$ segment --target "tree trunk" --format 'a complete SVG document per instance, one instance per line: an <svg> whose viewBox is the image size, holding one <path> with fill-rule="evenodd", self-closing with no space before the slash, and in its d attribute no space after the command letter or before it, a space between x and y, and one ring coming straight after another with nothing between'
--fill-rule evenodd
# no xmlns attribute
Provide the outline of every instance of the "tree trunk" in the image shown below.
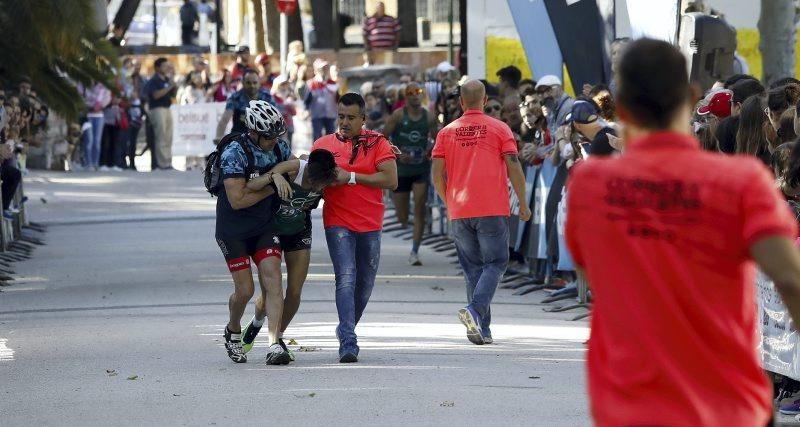
<svg viewBox="0 0 800 427"><path fill-rule="evenodd" d="M265 0L266 22L267 44L271 52L277 54L280 52L280 13L277 7L276 0Z"/></svg>
<svg viewBox="0 0 800 427"><path fill-rule="evenodd" d="M262 0L251 0L253 5L253 22L255 30L256 40L256 44L254 53L266 51L265 44L265 37L263 13L264 10Z"/></svg>
<svg viewBox="0 0 800 427"><path fill-rule="evenodd" d="M758 26L761 38L759 47L762 54L763 81L767 84L784 77L794 76L795 66L795 46L796 36L795 25L796 9L794 0L761 0L761 11Z"/></svg>

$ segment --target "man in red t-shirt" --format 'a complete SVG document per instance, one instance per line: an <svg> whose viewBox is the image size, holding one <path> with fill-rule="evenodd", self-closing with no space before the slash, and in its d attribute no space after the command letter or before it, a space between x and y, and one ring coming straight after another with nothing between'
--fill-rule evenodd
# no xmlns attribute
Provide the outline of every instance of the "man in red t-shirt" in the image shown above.
<svg viewBox="0 0 800 427"><path fill-rule="evenodd" d="M775 283L796 323L800 318L800 253L792 246L797 227L768 170L756 158L724 156L702 151L690 128L693 95L689 85L685 58L677 49L665 42L643 39L629 45L617 68L617 110L624 125L625 153L618 158L591 158L574 168L569 183L565 237L576 264L586 274L594 296L588 359L588 382L592 415L597 426L641 425L732 426L766 426L772 414L772 388L762 370L757 353L757 318L754 286L755 261Z"/></svg>
<svg viewBox="0 0 800 427"><path fill-rule="evenodd" d="M339 320L336 332L340 345L339 354L341 363L357 362L359 351L356 334L354 330L362 315L372 291L380 258L380 240L384 214L383 189L394 190L397 186L397 171L394 153L390 144L383 135L362 129L365 119L365 101L359 94L347 93L339 99L337 108L338 116L338 133L323 136L314 142L313 149L324 149L333 153L340 171L338 185L327 187L324 192L323 219L329 253L334 267L336 290L336 303Z"/></svg>
<svg viewBox="0 0 800 427"><path fill-rule="evenodd" d="M507 267L509 255L508 251L510 203L508 187L509 178L518 198L525 201L525 180L518 157L516 140L510 128L504 123L485 114L483 109L487 99L484 86L479 80L471 80L463 84L460 90L460 101L464 114L439 132L433 152L432 172L434 185L439 196L445 200L460 263L464 272L469 305L459 311L459 317L466 327L468 340L479 345L493 342L490 327L490 304L500 279ZM532 216L527 204L520 204L520 221L526 221Z"/></svg>

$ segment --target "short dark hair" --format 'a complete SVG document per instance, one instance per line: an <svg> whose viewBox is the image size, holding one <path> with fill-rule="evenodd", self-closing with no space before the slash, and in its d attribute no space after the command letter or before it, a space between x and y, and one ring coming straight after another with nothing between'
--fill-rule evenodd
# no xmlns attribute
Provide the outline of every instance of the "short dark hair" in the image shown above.
<svg viewBox="0 0 800 427"><path fill-rule="evenodd" d="M536 85L536 81L527 78L525 79L521 79L519 82L519 86L526 84L534 86Z"/></svg>
<svg viewBox="0 0 800 427"><path fill-rule="evenodd" d="M348 92L340 97L338 104L346 106L358 105L361 113L363 113L365 109L365 101L363 97L359 94L354 92Z"/></svg>
<svg viewBox="0 0 800 427"><path fill-rule="evenodd" d="M786 85L769 90L767 97L767 105L770 111L775 112L787 110L790 106L795 106L800 100L800 85L793 83L791 83Z"/></svg>
<svg viewBox="0 0 800 427"><path fill-rule="evenodd" d="M310 180L316 183L330 182L332 180L336 178L336 171L337 165L334 156L330 151L323 149L315 149L309 153L307 168L307 172Z"/></svg>
<svg viewBox="0 0 800 427"><path fill-rule="evenodd" d="M154 66L157 71L165 62L168 62L168 59L164 57L160 57L155 60L154 65Z"/></svg>
<svg viewBox="0 0 800 427"><path fill-rule="evenodd" d="M758 80L754 76L746 74L734 74L726 79L723 83L724 88L729 89L733 85L738 82L742 80Z"/></svg>
<svg viewBox="0 0 800 427"><path fill-rule="evenodd" d="M770 84L769 89L773 89L788 85L789 84L796 84L800 85L800 80L797 79L792 77L786 77L777 80Z"/></svg>
<svg viewBox="0 0 800 427"><path fill-rule="evenodd" d="M254 74L258 76L260 76L259 75L258 71L253 68L249 68L249 67L245 69L242 75L242 79L249 74Z"/></svg>
<svg viewBox="0 0 800 427"><path fill-rule="evenodd" d="M691 94L685 57L679 50L667 42L645 38L632 42L627 46L619 63L618 76L617 102L628 111L635 115L635 121L641 126L652 129L667 129L678 111L688 103Z"/></svg>
<svg viewBox="0 0 800 427"><path fill-rule="evenodd" d="M517 88L519 84L522 77L521 72L516 66L510 65L497 71L496 75L503 81L506 81L512 88Z"/></svg>
<svg viewBox="0 0 800 427"><path fill-rule="evenodd" d="M758 80L750 79L743 79L730 86L730 90L734 93L732 99L734 103L742 103L749 98L756 95L761 96L765 94L765 88Z"/></svg>

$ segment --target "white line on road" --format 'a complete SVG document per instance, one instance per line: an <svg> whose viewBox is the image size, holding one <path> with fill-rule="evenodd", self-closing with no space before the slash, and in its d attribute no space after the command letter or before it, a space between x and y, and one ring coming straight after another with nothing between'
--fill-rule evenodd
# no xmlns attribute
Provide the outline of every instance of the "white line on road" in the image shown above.
<svg viewBox="0 0 800 427"><path fill-rule="evenodd" d="M5 361L14 361L14 350L7 347L6 344L8 340L0 337L0 362Z"/></svg>

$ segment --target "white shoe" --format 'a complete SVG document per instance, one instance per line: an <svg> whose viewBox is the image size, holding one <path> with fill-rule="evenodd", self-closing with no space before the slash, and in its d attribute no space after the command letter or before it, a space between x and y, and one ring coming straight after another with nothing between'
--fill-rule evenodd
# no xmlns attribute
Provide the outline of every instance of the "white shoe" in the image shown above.
<svg viewBox="0 0 800 427"><path fill-rule="evenodd" d="M105 166L100 166L98 170L101 172L109 172L110 170L111 169L106 166L104 165Z"/></svg>
<svg viewBox="0 0 800 427"><path fill-rule="evenodd" d="M111 171L117 172L121 172L124 170L118 166L113 166L111 169Z"/></svg>
<svg viewBox="0 0 800 427"><path fill-rule="evenodd" d="M422 264L420 260L419 259L418 253L412 251L410 254L409 259L409 264L413 266L422 266Z"/></svg>

